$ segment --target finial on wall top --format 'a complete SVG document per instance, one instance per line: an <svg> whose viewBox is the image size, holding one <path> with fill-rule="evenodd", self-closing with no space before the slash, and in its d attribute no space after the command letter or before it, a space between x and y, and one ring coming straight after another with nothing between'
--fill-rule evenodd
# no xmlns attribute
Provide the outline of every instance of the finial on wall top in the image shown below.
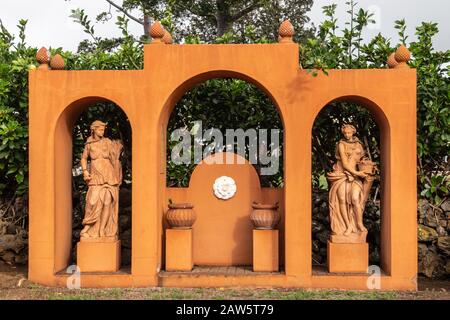
<svg viewBox="0 0 450 320"><path fill-rule="evenodd" d="M395 56L395 52L391 53L393 54L390 54L387 60L387 65L388 63L389 68L391 68L391 69L396 67L399 63L396 61Z"/></svg>
<svg viewBox="0 0 450 320"><path fill-rule="evenodd" d="M395 53L395 59L398 63L398 65L394 67L397 68L409 68L409 66L407 64L407 63L410 59L411 55L409 51L404 45L400 45L397 49Z"/></svg>
<svg viewBox="0 0 450 320"><path fill-rule="evenodd" d="M39 63L40 64L38 68L40 70L47 70L49 69L50 55L49 51L44 47L40 48L42 49L39 49L36 55L36 59Z"/></svg>
<svg viewBox="0 0 450 320"><path fill-rule="evenodd" d="M151 25L150 30L150 36L153 38L152 43L163 43L162 38L163 38L166 31L165 30L161 23L158 21L156 21Z"/></svg>
<svg viewBox="0 0 450 320"><path fill-rule="evenodd" d="M163 37L162 40L165 44L171 44L173 43L173 39L170 33L166 29Z"/></svg>
<svg viewBox="0 0 450 320"><path fill-rule="evenodd" d="M65 64L64 60L60 54L57 54L51 58L50 65L51 69L56 70L63 70L65 65Z"/></svg>
<svg viewBox="0 0 450 320"><path fill-rule="evenodd" d="M281 24L278 31L279 35L278 41L281 43L288 43L293 42L292 37L293 37L295 33L294 28L290 21L288 20L286 20L281 23Z"/></svg>

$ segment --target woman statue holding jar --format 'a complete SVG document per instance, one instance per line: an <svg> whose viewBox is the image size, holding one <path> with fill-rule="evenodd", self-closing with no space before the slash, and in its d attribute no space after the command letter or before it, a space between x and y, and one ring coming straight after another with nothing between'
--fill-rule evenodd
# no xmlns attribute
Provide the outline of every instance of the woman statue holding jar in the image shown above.
<svg viewBox="0 0 450 320"><path fill-rule="evenodd" d="M344 124L341 129L344 138L337 143L336 150L336 162L333 167L333 171L327 174L327 178L330 184L329 197L329 207L331 230L331 242L338 243L362 243L366 242L367 230L363 224L363 214L366 201L372 184L374 179L375 165L372 161L367 158L363 145L359 139L354 136L356 129L352 124Z"/></svg>

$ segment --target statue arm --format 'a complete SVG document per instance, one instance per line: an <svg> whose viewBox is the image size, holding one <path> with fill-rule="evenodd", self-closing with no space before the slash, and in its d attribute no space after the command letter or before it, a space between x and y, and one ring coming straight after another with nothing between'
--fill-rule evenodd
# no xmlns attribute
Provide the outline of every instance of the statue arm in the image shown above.
<svg viewBox="0 0 450 320"><path fill-rule="evenodd" d="M362 172L358 171L350 166L347 157L345 153L344 145L341 143L339 143L338 148L339 155L341 159L343 168L350 173L355 176L363 177L367 176Z"/></svg>
<svg viewBox="0 0 450 320"><path fill-rule="evenodd" d="M81 158L80 162L83 172L86 171L87 171L87 162L89 154L88 145L86 144L83 152Z"/></svg>
<svg viewBox="0 0 450 320"><path fill-rule="evenodd" d="M89 155L89 146L90 145L86 144L82 155L81 158L80 162L83 172L83 177L85 181L87 181L91 180L91 176L87 169L87 163Z"/></svg>

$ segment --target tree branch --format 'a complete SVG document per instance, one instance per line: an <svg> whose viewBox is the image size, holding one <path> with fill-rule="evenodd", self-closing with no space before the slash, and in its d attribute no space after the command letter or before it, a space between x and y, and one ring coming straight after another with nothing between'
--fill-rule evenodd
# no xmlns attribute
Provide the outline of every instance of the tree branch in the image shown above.
<svg viewBox="0 0 450 320"><path fill-rule="evenodd" d="M261 0L257 0L247 7L243 9L239 12L233 15L231 15L230 20L233 22L240 19L241 18L261 6Z"/></svg>
<svg viewBox="0 0 450 320"><path fill-rule="evenodd" d="M117 9L122 12L128 17L134 21L140 24L144 25L144 21L141 20L135 17L130 14L122 7L118 5L112 1L110 0L106 0L108 3Z"/></svg>
<svg viewBox="0 0 450 320"><path fill-rule="evenodd" d="M188 11L192 14L196 16L202 16L200 17L210 18L215 21L217 20L216 16L213 14L205 12L196 12L193 8L187 7L183 8Z"/></svg>

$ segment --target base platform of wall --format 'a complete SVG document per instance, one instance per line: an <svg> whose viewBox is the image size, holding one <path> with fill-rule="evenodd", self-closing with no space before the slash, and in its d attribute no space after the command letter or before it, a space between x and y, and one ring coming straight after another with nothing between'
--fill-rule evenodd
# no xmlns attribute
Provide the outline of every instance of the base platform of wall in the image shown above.
<svg viewBox="0 0 450 320"><path fill-rule="evenodd" d="M312 275L298 276L289 276L283 272L253 272L251 266L216 267L212 266L194 266L193 271L161 271L154 276L148 275L134 275L130 273L130 269L122 269L115 273L81 273L81 288L139 287L182 287L186 288L225 287L297 288L312 289L363 290L380 290L384 291L395 290L417 290L417 278L402 278L394 277L381 273L377 287L377 282L367 274L328 273L325 267L313 267ZM42 284L52 286L66 287L70 275L63 272L59 272Z"/></svg>

